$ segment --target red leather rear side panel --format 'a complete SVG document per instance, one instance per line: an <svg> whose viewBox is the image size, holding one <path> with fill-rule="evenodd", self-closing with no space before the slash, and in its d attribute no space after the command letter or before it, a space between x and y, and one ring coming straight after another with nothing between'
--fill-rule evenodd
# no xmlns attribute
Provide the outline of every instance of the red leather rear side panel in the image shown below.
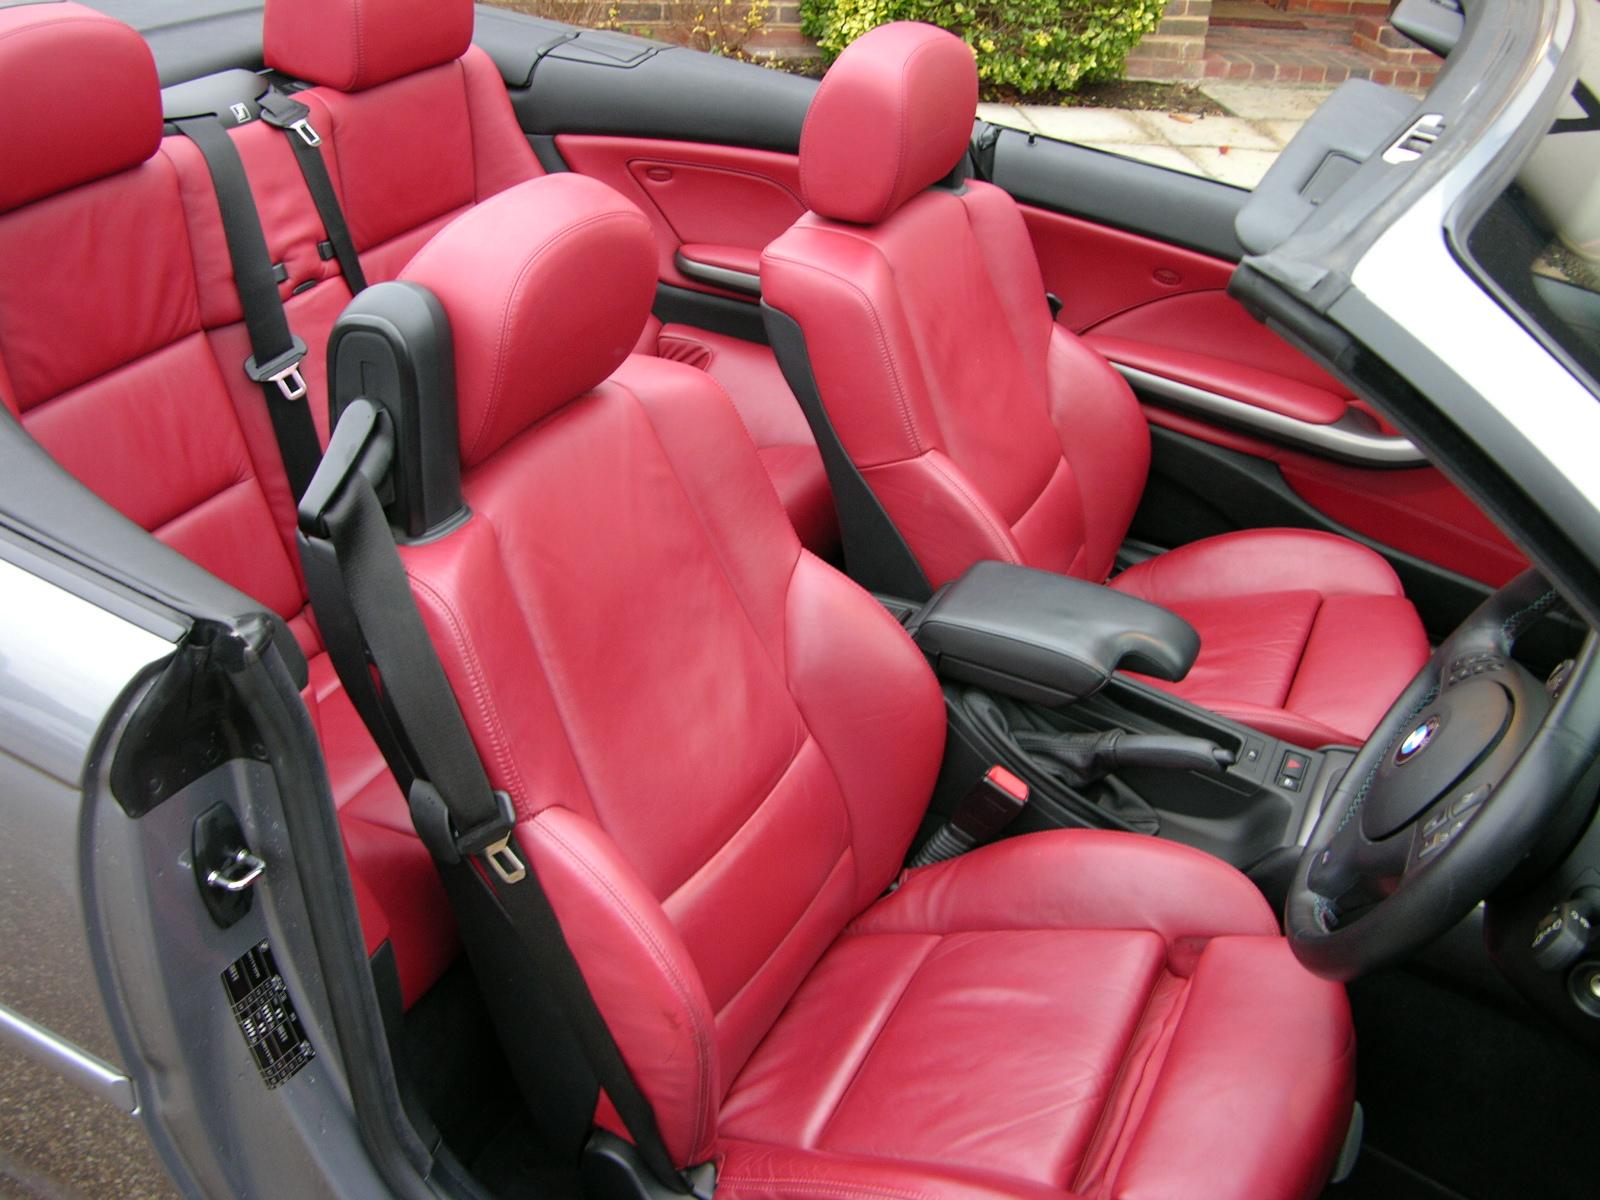
<svg viewBox="0 0 1600 1200"><path fill-rule="evenodd" d="M1349 389L1250 315L1224 291L1233 266L1206 255L1069 216L1026 206L1022 209L1048 289L1065 301L1057 320L1121 361L1144 366L1159 371L1166 364L1199 364L1211 375L1199 385L1230 383L1229 393L1248 400L1276 377L1282 382L1282 402L1270 406L1307 419L1327 421L1333 404L1356 402ZM1526 559L1469 499L1435 469L1370 470L1295 452L1196 419L1146 406L1151 422L1207 441L1276 462L1293 491L1333 521L1411 555L1496 587L1526 565Z"/></svg>
<svg viewBox="0 0 1600 1200"><path fill-rule="evenodd" d="M606 182L640 206L655 227L661 250L661 280L676 286L715 293L719 290L682 276L673 259L683 242L728 246L760 251L805 212L800 197L798 158L792 155L744 148L638 138L561 134L556 140L558 150L571 168Z"/></svg>

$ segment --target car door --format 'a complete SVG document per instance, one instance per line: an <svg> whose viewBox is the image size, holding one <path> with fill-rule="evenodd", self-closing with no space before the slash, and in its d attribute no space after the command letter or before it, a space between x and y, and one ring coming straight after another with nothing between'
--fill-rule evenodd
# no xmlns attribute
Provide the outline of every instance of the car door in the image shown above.
<svg viewBox="0 0 1600 1200"><path fill-rule="evenodd" d="M1119 365L1139 395L1152 426L1154 450L1150 487L1131 534L1162 547L1245 526L1284 524L1330 529L1376 545L1395 564L1433 629L1447 626L1480 589L1463 584L1498 586L1525 565L1525 559L1491 522L1365 401L1246 311L1226 290L1241 251L1233 219L1250 192L1221 183L1010 129L991 135L991 177L1019 199L1048 287L1063 302L1057 319Z"/></svg>
<svg viewBox="0 0 1600 1200"><path fill-rule="evenodd" d="M332 993L353 1004L372 991L320 754L294 679L298 650L286 626L104 505L62 470L0 409L0 817L6 831L0 855L0 1193L14 1183L29 1195L376 1196L391 1192L362 1142L351 1098L364 1076L343 1055L353 1025L335 1026Z"/></svg>

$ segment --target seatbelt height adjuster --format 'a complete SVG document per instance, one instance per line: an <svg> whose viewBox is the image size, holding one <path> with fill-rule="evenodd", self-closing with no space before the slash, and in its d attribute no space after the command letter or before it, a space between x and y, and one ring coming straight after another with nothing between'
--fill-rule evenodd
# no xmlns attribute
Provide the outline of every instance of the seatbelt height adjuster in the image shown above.
<svg viewBox="0 0 1600 1200"><path fill-rule="evenodd" d="M244 370L250 379L259 384L275 383L285 400L298 401L306 396L307 386L299 368L308 351L304 341L296 336L291 336L291 348L264 364L258 364L253 354L244 361Z"/></svg>

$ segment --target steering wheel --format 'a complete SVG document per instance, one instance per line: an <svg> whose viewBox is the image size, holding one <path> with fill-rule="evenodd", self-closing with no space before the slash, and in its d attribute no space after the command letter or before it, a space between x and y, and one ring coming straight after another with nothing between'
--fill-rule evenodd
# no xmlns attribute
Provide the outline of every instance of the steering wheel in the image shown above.
<svg viewBox="0 0 1600 1200"><path fill-rule="evenodd" d="M1305 967L1323 977L1343 982L1407 956L1458 923L1524 860L1593 761L1600 727L1600 671L1590 669L1596 651L1592 636L1565 680L1552 690L1509 656L1518 635L1556 602L1556 594L1538 572L1529 569L1490 596L1436 651L1377 726L1329 798L1298 865L1286 904L1285 923L1292 950Z"/></svg>

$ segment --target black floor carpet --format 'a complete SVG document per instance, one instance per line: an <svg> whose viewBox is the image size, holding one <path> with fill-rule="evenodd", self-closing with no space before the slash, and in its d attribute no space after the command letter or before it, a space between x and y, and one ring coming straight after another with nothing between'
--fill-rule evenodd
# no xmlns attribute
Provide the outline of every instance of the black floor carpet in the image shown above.
<svg viewBox="0 0 1600 1200"><path fill-rule="evenodd" d="M1596 1155L1596 1106L1600 1099L1600 1059L1530 1012L1510 1003L1466 993L1409 971L1389 971L1354 984L1350 990L1358 1037L1358 1094L1366 1113L1365 1150L1351 1179L1324 1192L1324 1200L1591 1200L1600 1195L1600 1159Z"/></svg>

